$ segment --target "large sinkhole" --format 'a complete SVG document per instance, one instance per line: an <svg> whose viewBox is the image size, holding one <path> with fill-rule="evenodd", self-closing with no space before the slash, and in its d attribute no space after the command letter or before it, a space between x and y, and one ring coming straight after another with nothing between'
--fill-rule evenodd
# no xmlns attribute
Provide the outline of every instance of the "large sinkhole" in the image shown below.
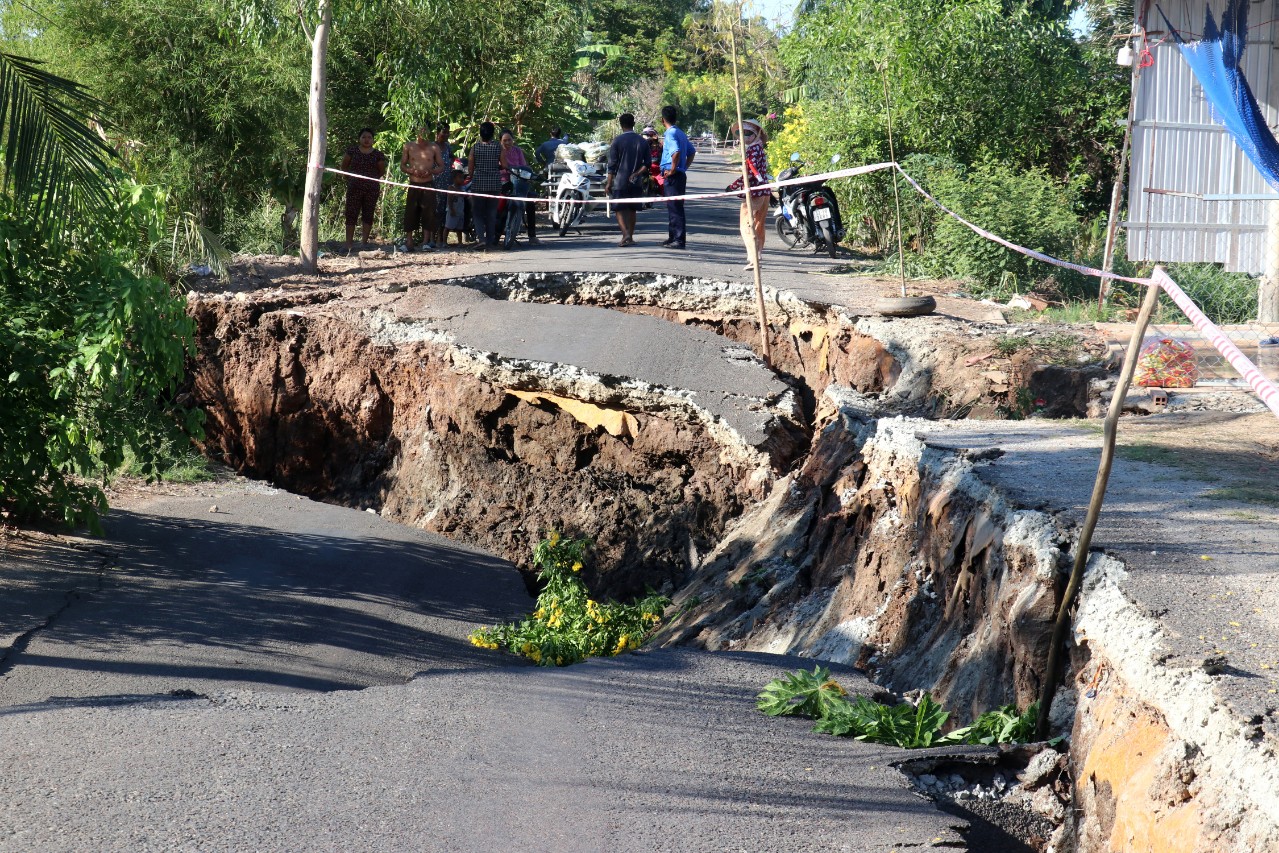
<svg viewBox="0 0 1279 853"><path fill-rule="evenodd" d="M1047 361L1002 329L943 317L889 320L773 293L767 298L773 366L761 362L752 291L742 284L652 275L515 274L439 282L379 282L375 275L337 286L191 296L200 352L193 364L192 393L208 413L207 449L245 473L326 501L380 511L383 516L487 549L526 568L531 546L548 528L594 540L597 558L588 581L596 595L627 598L656 588L676 602L655 642L715 649L787 653L860 666L890 692L926 689L962 723L1003 704L1025 708L1038 696L1054 616L1076 540L1074 522L1029 492L1009 488L992 471L1039 464L1043 431L1022 418L1084 415L1106 369L1087 346ZM1186 727L1154 700L1161 658L1154 640L1134 652L1132 636L1158 636L1115 581L1120 569L1105 569L1080 610L1086 636L1072 647L1072 670L1054 705L1056 731L1071 732L1069 774L1087 768L1090 787L1046 786L1036 814L1063 821L1060 795L1076 797L1081 840L1125 825L1117 797L1157 809L1156 788L1128 784L1126 741L1144 737L1159 773L1192 774L1199 754L1185 745ZM934 776L930 796L958 797L970 781ZM1080 471L1090 478L1096 451L1074 429Z"/></svg>
<svg viewBox="0 0 1279 853"><path fill-rule="evenodd" d="M760 361L753 294L742 284L651 275L521 274L394 286L361 285L191 297L200 346L193 377L194 394L208 412L208 448L241 471L311 497L380 511L387 518L440 532L526 565L531 543L548 528L592 539L598 556L589 583L599 594L626 599L653 588L676 596L680 611L663 639L706 646L795 652L866 666L893 690L929 687L966 713L1034 698L1069 535L1047 515L1028 527L998 495L967 476L969 455L928 446L894 416L938 418L1019 416L1014 401L1037 394L1042 413L1076 415L1087 409L1088 384L1101 368L1040 365L991 344L1002 332L942 317L895 322L772 294L768 303L773 367Z"/></svg>

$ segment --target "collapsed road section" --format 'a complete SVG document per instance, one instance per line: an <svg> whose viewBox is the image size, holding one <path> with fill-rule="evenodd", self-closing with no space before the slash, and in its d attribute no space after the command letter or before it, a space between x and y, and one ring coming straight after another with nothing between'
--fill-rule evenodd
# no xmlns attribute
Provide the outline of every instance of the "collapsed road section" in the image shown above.
<svg viewBox="0 0 1279 853"><path fill-rule="evenodd" d="M342 286L190 296L200 333L193 392L209 413L208 448L245 472L312 496L365 508L520 559L540 531L551 526L595 539L601 568L588 582L601 594L625 597L656 587L675 594L677 615L658 638L663 644L788 653L862 666L892 692L929 690L963 721L1006 702L1025 707L1038 693L1049 637L1096 458L1097 432L1042 419L1047 415L1083 415L1104 383L1106 346L1063 331L1051 344L945 317L892 321L771 293L773 371L753 354L750 291L737 284L666 277L522 274L440 284L350 276ZM1072 671L1054 706L1056 731L1069 736L1068 808L1055 796L1027 806L1056 827L1040 849L1201 851L1279 849L1275 708L1262 641L1222 663L1189 638L1207 636L1178 614L1194 603L1169 591L1224 582L1168 569L1168 560L1191 560L1203 534L1196 496L1208 488L1181 478L1179 518L1156 471L1119 471L1117 525L1098 534L1124 548L1093 558L1072 648ZM1246 560L1279 549L1259 524L1218 533L1243 543L1232 570L1265 587L1265 571ZM1252 616L1230 622L1263 638L1276 635L1260 588ZM1163 575L1148 576L1140 554L1161 550ZM1166 520L1161 527L1132 522L1144 509Z"/></svg>

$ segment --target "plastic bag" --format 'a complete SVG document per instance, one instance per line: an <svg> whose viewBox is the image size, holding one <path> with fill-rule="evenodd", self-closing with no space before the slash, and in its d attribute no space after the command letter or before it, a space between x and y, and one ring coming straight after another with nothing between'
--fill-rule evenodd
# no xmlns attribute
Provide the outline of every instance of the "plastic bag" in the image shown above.
<svg viewBox="0 0 1279 853"><path fill-rule="evenodd" d="M1145 345L1140 352L1134 379L1136 385L1142 387L1187 388L1195 386L1199 376L1194 349L1186 343L1169 338L1164 338Z"/></svg>

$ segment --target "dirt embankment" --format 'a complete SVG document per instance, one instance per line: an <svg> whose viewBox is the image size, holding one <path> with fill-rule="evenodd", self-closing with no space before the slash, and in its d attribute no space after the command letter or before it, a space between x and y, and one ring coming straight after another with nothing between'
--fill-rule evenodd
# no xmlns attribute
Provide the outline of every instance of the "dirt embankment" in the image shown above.
<svg viewBox="0 0 1279 853"><path fill-rule="evenodd" d="M676 601L682 613L665 631L663 641L713 648L792 653L864 666L885 686L898 692L926 688L964 720L1003 704L1029 705L1038 695L1042 666L1059 597L1060 571L1070 545L1070 532L1046 516L1018 511L970 475L973 459L927 448L915 437L909 421L878 419L873 402L852 393L838 401L839 409L818 434L805 464L768 499L739 520Z"/></svg>

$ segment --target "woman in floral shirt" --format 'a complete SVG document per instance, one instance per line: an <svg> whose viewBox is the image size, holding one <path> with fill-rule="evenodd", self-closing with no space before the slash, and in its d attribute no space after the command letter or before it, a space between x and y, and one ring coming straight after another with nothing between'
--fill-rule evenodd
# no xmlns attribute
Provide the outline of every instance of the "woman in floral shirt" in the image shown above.
<svg viewBox="0 0 1279 853"><path fill-rule="evenodd" d="M341 162L341 170L365 177L346 177L347 187L345 205L346 242L345 247L348 254L352 249L354 231L357 218L362 219L362 244L367 246L374 217L375 208L380 195L381 184L365 178L382 178L387 170L388 160L385 154L373 148L374 135L370 128L363 128L358 135L358 145L348 146Z"/></svg>
<svg viewBox="0 0 1279 853"><path fill-rule="evenodd" d="M740 228L744 244L749 247L753 240L755 248L754 254L748 253L748 262L745 269L754 269L754 260L762 251L765 240L767 216L771 191L767 189L751 190L748 197L743 198L740 220ZM756 121L748 119L742 122L740 131L751 187L769 183L766 147L767 137L761 125ZM725 189L729 191L743 188L743 179L739 177ZM734 124L730 134L739 128Z"/></svg>

